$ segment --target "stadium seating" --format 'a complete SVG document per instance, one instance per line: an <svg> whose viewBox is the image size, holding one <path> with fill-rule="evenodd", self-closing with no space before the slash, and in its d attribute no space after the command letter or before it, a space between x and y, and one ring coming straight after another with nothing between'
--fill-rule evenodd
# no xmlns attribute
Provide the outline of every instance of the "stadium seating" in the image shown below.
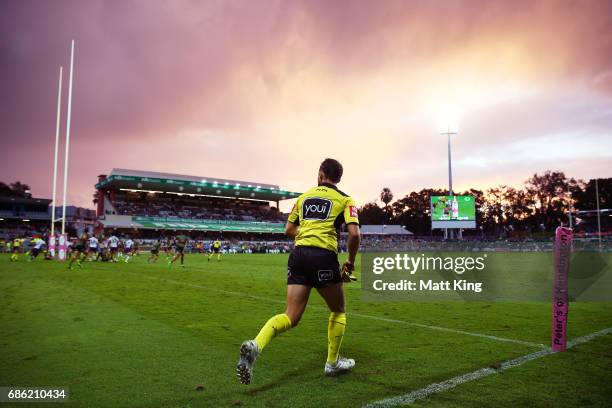
<svg viewBox="0 0 612 408"><path fill-rule="evenodd" d="M160 217L174 217L184 219L209 220L244 221L284 222L287 216L265 202L250 200L241 200L211 197L195 197L172 194L157 194L126 192L118 193L111 203L117 215Z"/></svg>

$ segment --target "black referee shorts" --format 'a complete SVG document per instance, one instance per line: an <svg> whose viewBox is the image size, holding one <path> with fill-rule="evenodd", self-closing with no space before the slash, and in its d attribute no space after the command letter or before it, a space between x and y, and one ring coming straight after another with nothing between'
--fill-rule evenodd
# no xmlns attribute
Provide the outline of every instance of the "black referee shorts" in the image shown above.
<svg viewBox="0 0 612 408"><path fill-rule="evenodd" d="M289 257L288 264L288 274L287 283L304 285L317 288L324 288L332 284L338 283L342 282L337 254L336 253L322 248L298 246L294 248Z"/></svg>

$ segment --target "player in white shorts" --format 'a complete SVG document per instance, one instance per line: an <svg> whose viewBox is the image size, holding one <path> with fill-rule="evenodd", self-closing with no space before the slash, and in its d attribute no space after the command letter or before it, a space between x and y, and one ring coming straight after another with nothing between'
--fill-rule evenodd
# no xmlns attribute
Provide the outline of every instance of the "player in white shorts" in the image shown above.
<svg viewBox="0 0 612 408"><path fill-rule="evenodd" d="M119 238L113 235L111 235L108 239L108 246L110 253L110 261L113 262L117 262L115 258L117 254L119 246Z"/></svg>
<svg viewBox="0 0 612 408"><path fill-rule="evenodd" d="M29 257L28 262L32 261L37 257L45 242L39 237L34 237L30 242L30 246L31 244L32 248L29 253L30 259Z"/></svg>
<svg viewBox="0 0 612 408"><path fill-rule="evenodd" d="M134 242L131 238L127 238L124 242L125 262L126 264L129 260L132 254L134 243Z"/></svg>
<svg viewBox="0 0 612 408"><path fill-rule="evenodd" d="M92 235L88 240L88 256L87 258L89 261L93 261L94 257L97 256L98 252L99 242L98 238Z"/></svg>

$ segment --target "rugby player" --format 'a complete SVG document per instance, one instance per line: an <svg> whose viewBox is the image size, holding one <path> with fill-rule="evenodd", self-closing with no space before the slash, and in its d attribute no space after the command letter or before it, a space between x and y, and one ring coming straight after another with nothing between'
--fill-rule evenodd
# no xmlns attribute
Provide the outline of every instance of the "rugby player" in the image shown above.
<svg viewBox="0 0 612 408"><path fill-rule="evenodd" d="M109 260L112 262L117 262L116 258L115 258L119 249L119 239L115 235L111 235L108 239L108 249L110 252Z"/></svg>
<svg viewBox="0 0 612 408"><path fill-rule="evenodd" d="M127 263L132 255L133 255L133 249L134 241L129 237L123 242L124 248L124 254L125 258L124 262Z"/></svg>
<svg viewBox="0 0 612 408"><path fill-rule="evenodd" d="M170 260L173 256L174 255L173 251L172 242L169 240L171 239L165 239L163 245L163 249L165 253L166 259L166 261Z"/></svg>
<svg viewBox="0 0 612 408"><path fill-rule="evenodd" d="M211 251L208 257L208 261L210 261L211 257L215 254L217 254L217 260L220 261L221 259L221 252L220 252L222 244L220 240L216 240L212 243L211 247Z"/></svg>
<svg viewBox="0 0 612 408"><path fill-rule="evenodd" d="M161 242L158 238L152 245L151 250L150 249L151 254L147 260L148 263L155 262L157 262L159 256L159 252L161 244Z"/></svg>
<svg viewBox="0 0 612 408"><path fill-rule="evenodd" d="M98 237L98 252L95 261L100 261L98 260L104 261L108 259L108 241L105 237L103 233L100 233Z"/></svg>
<svg viewBox="0 0 612 408"><path fill-rule="evenodd" d="M93 235L88 239L88 253L87 257L89 261L93 261L94 257L97 259L98 253L99 242L98 238Z"/></svg>
<svg viewBox="0 0 612 408"><path fill-rule="evenodd" d="M42 248L45 243L40 237L36 236L29 242L32 247L29 253L29 257L28 262L30 262L36 259Z"/></svg>
<svg viewBox="0 0 612 408"><path fill-rule="evenodd" d="M18 261L19 254L21 249L21 246L24 241L25 240L19 237L17 237L13 239L11 248L11 252L10 261Z"/></svg>
<svg viewBox="0 0 612 408"><path fill-rule="evenodd" d="M71 256L70 263L69 261L68 269L72 269L72 264L73 266L74 261L77 261L77 267L82 268L81 258L85 259L87 256L86 248L89 237L87 232L83 232L77 239L74 251L72 251Z"/></svg>
<svg viewBox="0 0 612 408"><path fill-rule="evenodd" d="M176 260L180 258L180 266L184 268L184 250L187 243L190 238L184 235L177 235L174 240L175 254L172 260L168 262L168 267L172 266Z"/></svg>
<svg viewBox="0 0 612 408"><path fill-rule="evenodd" d="M285 312L269 319L254 339L243 342L240 348L240 357L237 367L237 374L242 384L249 384L252 380L254 363L259 355L273 338L297 325L306 307L311 290L314 286L326 302L330 310L328 322L328 350L324 371L328 377L346 373L356 365L354 360L338 356L346 325L345 303L343 283L357 280L351 275L359 246L360 238L358 215L354 200L336 187L342 177L343 169L340 163L333 159L325 159L320 166L318 176L318 185L299 196L288 218L286 226L286 235L295 238L295 247L288 260L287 297L287 306ZM348 258L340 270L337 254L339 229L345 223L348 231Z"/></svg>
<svg viewBox="0 0 612 408"><path fill-rule="evenodd" d="M139 256L140 252L139 253L140 245L140 244L138 240L134 240L133 246L132 247L132 251L131 255L134 256Z"/></svg>

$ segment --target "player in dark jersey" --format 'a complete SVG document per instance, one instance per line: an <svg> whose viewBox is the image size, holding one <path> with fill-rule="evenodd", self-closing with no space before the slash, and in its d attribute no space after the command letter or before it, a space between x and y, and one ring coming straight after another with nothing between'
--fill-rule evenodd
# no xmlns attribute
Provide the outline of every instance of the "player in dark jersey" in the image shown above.
<svg viewBox="0 0 612 408"><path fill-rule="evenodd" d="M82 268L82 261L88 256L86 251L89 238L87 232L83 232L77 239L74 249L71 254L71 258L69 262L68 269L72 269L72 265L76 260L78 268Z"/></svg>
<svg viewBox="0 0 612 408"><path fill-rule="evenodd" d="M174 255L173 248L173 244L169 238L164 239L163 248L166 257L166 261L169 261Z"/></svg>
<svg viewBox="0 0 612 408"><path fill-rule="evenodd" d="M185 247L189 241L189 237L181 234L176 236L174 240L175 254L172 260L168 262L168 267L171 267L174 263L176 261L180 258L180 266L184 268L184 253Z"/></svg>
<svg viewBox="0 0 612 408"><path fill-rule="evenodd" d="M242 383L248 384L252 381L253 366L257 357L271 340L279 334L297 325L306 307L311 289L314 287L326 302L330 310L328 329L328 352L324 370L325 375L333 376L349 372L354 366L356 361L339 356L339 351L346 325L346 319L343 282L349 282L355 279L352 274L360 240L359 224L357 208L353 199L339 190L335 185L341 181L343 170L341 164L334 159L326 159L321 164L318 175L318 185L299 196L286 224L286 235L295 238L295 247L289 257L288 270L287 306L285 312L269 319L254 339L243 342L240 348L240 359L237 366L237 375ZM341 269L337 258L339 229L343 224L347 224L348 236L348 259Z"/></svg>
<svg viewBox="0 0 612 408"><path fill-rule="evenodd" d="M147 262L149 263L158 261L161 244L160 240L158 238L153 244L151 248L151 254L148 259Z"/></svg>

